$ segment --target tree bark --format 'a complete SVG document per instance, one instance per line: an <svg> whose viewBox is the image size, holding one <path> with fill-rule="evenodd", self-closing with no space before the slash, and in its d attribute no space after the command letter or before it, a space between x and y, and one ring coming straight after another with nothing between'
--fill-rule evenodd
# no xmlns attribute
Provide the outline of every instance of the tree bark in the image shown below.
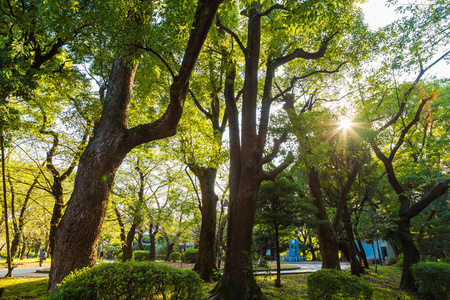
<svg viewBox="0 0 450 300"><path fill-rule="evenodd" d="M159 226L157 225L156 224L154 231L153 228L153 223L151 223L149 229L150 244L149 259L151 261L155 261L157 257L156 254L156 234L157 234L159 230Z"/></svg>
<svg viewBox="0 0 450 300"><path fill-rule="evenodd" d="M190 76L221 1L217 0L199 0L197 6L191 33L179 71L170 88L170 101L166 111L161 117L154 122L127 129L127 124L132 88L137 67L138 52L134 48L130 58L133 62L123 60L117 56L111 70L107 92L101 118L94 131L94 135L81 156L73 191L64 214L56 232L54 252L52 258L49 282L49 289L53 291L63 278L75 270L96 265L97 246L108 203L108 199L116 172L128 152L138 145L170 136L175 134L177 125L182 113L184 100L186 96Z"/></svg>
<svg viewBox="0 0 450 300"><path fill-rule="evenodd" d="M321 191L319 175L315 168L311 168L308 171L308 184L313 198L312 205L317 208L316 217L320 222L317 229L322 259L322 269L340 269L339 258L339 242L336 233L331 224L328 217L325 206L322 191Z"/></svg>
<svg viewBox="0 0 450 300"><path fill-rule="evenodd" d="M281 275L280 268L281 270L280 261L280 257L279 252L280 254L279 240L278 225L276 222L275 227L275 233L276 251L276 257L277 269L277 273L275 283L275 287L281 287Z"/></svg>
<svg viewBox="0 0 450 300"><path fill-rule="evenodd" d="M202 203L201 208L202 218L198 251L196 263L193 270L199 273L201 279L207 282L213 282L213 272L215 269L215 254L214 256L215 247L216 221L217 213L216 209L218 198L214 190L217 169L213 168L209 168L207 169L199 170L193 169L195 175L199 178L202 197L201 202Z"/></svg>

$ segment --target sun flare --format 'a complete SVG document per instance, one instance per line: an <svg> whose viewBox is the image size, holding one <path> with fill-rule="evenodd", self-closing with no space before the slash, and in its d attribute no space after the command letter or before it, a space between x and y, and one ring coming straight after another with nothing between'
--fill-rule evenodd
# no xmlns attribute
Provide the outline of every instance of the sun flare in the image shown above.
<svg viewBox="0 0 450 300"><path fill-rule="evenodd" d="M342 119L339 124L339 127L344 130L347 130L351 128L353 124L352 125L352 121L349 119Z"/></svg>

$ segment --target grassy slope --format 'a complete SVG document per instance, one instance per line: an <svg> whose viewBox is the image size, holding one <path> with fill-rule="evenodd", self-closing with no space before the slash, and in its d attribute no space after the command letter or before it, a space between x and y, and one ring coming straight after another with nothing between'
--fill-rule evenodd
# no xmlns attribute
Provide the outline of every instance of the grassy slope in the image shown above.
<svg viewBox="0 0 450 300"><path fill-rule="evenodd" d="M393 266L378 266L378 273L374 273L373 266L363 277L374 285L375 291L373 295L373 299L380 300L396 299L407 300L417 300L414 296L408 294L398 288L401 274L401 270ZM257 277L258 282L268 299L290 300L299 299L307 299L307 274L300 274L296 275L286 275L282 276L282 288L274 288L275 276L261 276ZM27 297L27 299L45 299L45 294L48 282L48 277L42 278L0 278L0 288L4 287L5 291L1 299L15 299L23 297ZM205 289L210 290L215 286L212 284L205 284Z"/></svg>

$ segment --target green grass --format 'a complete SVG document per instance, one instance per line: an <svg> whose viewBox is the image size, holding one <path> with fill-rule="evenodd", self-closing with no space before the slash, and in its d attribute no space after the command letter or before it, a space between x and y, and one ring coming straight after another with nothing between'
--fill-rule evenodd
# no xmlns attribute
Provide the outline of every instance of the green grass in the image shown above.
<svg viewBox="0 0 450 300"><path fill-rule="evenodd" d="M378 273L374 273L374 267L366 271L368 272L362 277L370 282L375 288L373 299L380 300L395 300L399 299L404 300L415 300L420 299L398 288L401 275L401 269L393 266L378 266ZM275 276L256 276L258 283L268 299L290 300L301 299L307 299L307 274L294 274L290 275L282 275L281 280L282 288L274 288ZM48 283L48 277L40 278L31 278L26 277L22 278L0 278L0 286L6 289L1 299L45 299L45 296ZM210 291L214 286L214 284L203 284L204 291Z"/></svg>
<svg viewBox="0 0 450 300"><path fill-rule="evenodd" d="M41 277L37 278L29 277L17 277L13 278L0 278L0 287L5 289L1 298L2 299L45 299L48 283L48 277Z"/></svg>
<svg viewBox="0 0 450 300"><path fill-rule="evenodd" d="M368 281L374 286L375 290L373 294L373 299L380 300L395 300L399 299L404 300L417 300L418 298L398 288L401 276L401 269L393 266L378 266L378 273L375 273L374 267L368 269L363 278ZM307 299L307 274L298 274L294 275L282 275L281 280L282 288L274 288L275 276L271 276L257 277L257 280L264 293L268 299L290 300L299 299Z"/></svg>

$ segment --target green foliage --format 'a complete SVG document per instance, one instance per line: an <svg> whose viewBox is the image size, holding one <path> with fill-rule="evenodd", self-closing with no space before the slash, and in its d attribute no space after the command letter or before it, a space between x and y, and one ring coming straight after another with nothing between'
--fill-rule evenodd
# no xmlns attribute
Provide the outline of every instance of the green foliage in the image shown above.
<svg viewBox="0 0 450 300"><path fill-rule="evenodd" d="M202 281L196 273L190 270L185 270L165 265L157 264L153 262L134 262L119 263L102 264L92 268L85 268L75 272L66 277L49 299L155 299L160 297L164 299L200 299L204 297L201 287Z"/></svg>
<svg viewBox="0 0 450 300"><path fill-rule="evenodd" d="M371 299L373 291L371 284L356 276L353 276L347 273L333 269L323 269L309 275L307 281L309 299L317 300L320 299Z"/></svg>
<svg viewBox="0 0 450 300"><path fill-rule="evenodd" d="M119 255L118 253L116 258L119 262L120 261L123 259L123 252L120 252Z"/></svg>
<svg viewBox="0 0 450 300"><path fill-rule="evenodd" d="M176 262L174 261L179 261L181 257L181 253L177 252L172 252L169 257L169 261Z"/></svg>
<svg viewBox="0 0 450 300"><path fill-rule="evenodd" d="M189 249L188 249L181 255L181 259L183 262L190 263L195 263L197 258L198 250L199 249L191 248Z"/></svg>
<svg viewBox="0 0 450 300"><path fill-rule="evenodd" d="M133 257L135 261L143 261L148 260L149 256L149 251L135 250L133 253Z"/></svg>
<svg viewBox="0 0 450 300"><path fill-rule="evenodd" d="M395 267L402 268L403 268L403 253L402 253L398 255L398 260L395 264Z"/></svg>
<svg viewBox="0 0 450 300"><path fill-rule="evenodd" d="M420 292L433 295L437 299L448 299L448 295L450 294L450 264L446 263L428 262L421 262L412 266L411 269L414 278L419 291Z"/></svg>

